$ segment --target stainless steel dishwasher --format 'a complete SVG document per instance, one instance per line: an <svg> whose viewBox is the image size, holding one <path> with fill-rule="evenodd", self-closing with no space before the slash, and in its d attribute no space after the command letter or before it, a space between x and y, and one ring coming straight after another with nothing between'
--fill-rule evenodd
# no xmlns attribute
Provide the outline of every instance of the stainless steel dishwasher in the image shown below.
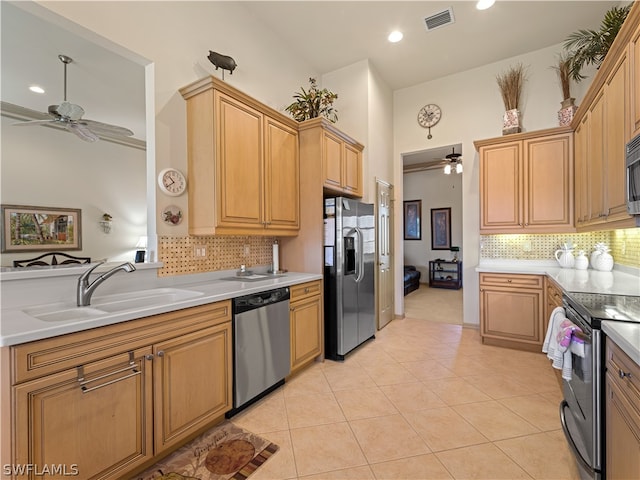
<svg viewBox="0 0 640 480"><path fill-rule="evenodd" d="M290 372L290 351L289 288L286 287L235 298L233 302L234 368L234 380L233 409L227 414L228 418L284 383L284 379Z"/></svg>

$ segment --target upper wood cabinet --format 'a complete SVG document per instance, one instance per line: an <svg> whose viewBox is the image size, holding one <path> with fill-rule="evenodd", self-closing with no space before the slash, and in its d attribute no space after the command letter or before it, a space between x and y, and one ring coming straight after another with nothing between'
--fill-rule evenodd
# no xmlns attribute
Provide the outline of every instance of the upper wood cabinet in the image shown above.
<svg viewBox="0 0 640 480"><path fill-rule="evenodd" d="M571 130L565 127L531 133L511 135L504 137L474 142L480 157L481 233L534 233L567 232L573 231L573 146Z"/></svg>
<svg viewBox="0 0 640 480"><path fill-rule="evenodd" d="M572 122L572 126L575 130L575 144L576 226L579 231L620 228L636 226L635 219L626 213L625 186L625 144L636 134L640 132L640 3L635 3L584 97L583 101Z"/></svg>
<svg viewBox="0 0 640 480"><path fill-rule="evenodd" d="M296 235L299 229L299 159L297 122L213 77L208 77L179 90L187 104L188 189L189 205L189 234L194 235L264 235L277 236Z"/></svg>
<svg viewBox="0 0 640 480"><path fill-rule="evenodd" d="M363 197L362 156L363 146L339 130L324 118L321 117L299 123L299 129L301 133L301 151L304 151L304 162L311 161L322 165L322 175L323 187L328 191L335 194L358 198ZM302 132L307 132L303 136Z"/></svg>

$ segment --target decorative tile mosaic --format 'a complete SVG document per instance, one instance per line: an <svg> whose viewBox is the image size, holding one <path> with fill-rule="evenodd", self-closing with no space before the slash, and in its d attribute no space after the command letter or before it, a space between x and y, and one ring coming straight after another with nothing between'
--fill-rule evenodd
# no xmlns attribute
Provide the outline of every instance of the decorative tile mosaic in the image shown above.
<svg viewBox="0 0 640 480"><path fill-rule="evenodd" d="M248 267L259 265L271 265L273 251L272 246L276 237L235 236L158 236L158 260L164 263L163 267L158 271L158 276L170 276L187 274L202 273L213 271L236 269L243 263ZM203 248L205 252L205 256L196 256L196 252L202 252ZM245 246L248 246L248 255L245 255Z"/></svg>
<svg viewBox="0 0 640 480"><path fill-rule="evenodd" d="M576 250L584 250L588 255L592 252L595 244L601 242L607 244L611 249L611 253L616 263L629 266L640 267L640 228L620 230L565 234L520 234L480 235L480 259L491 259L546 260L553 259L556 250L565 243L570 243L576 245Z"/></svg>

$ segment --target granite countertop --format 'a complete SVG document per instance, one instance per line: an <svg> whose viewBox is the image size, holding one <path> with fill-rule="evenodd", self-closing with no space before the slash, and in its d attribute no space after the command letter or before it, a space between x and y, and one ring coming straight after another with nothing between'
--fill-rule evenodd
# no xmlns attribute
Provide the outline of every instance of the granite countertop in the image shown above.
<svg viewBox="0 0 640 480"><path fill-rule="evenodd" d="M320 279L322 275L318 274L296 273L291 272L281 276L270 276L264 279L239 279L227 280L221 277L203 280L192 283L183 282L178 285L170 285L152 288L141 286L136 290L118 295L131 303L133 307L113 312L99 312L89 318L79 319L70 318L43 320L32 315L34 311L47 313L47 309L73 313L78 310L89 308L100 309L101 295L95 295L90 307L76 307L75 302L61 302L30 307L3 308L1 313L0 330L0 346L8 346L113 324L182 309L230 299L245 295ZM149 301L137 302L138 297Z"/></svg>
<svg viewBox="0 0 640 480"><path fill-rule="evenodd" d="M564 290L568 292L595 293L617 295L640 296L640 270L630 267L616 266L612 272L597 271L592 269L580 270L560 268L555 261L490 260L480 262L476 268L477 272L484 272L546 275L553 280ZM607 335L632 359L640 365L640 323L602 321L602 330Z"/></svg>

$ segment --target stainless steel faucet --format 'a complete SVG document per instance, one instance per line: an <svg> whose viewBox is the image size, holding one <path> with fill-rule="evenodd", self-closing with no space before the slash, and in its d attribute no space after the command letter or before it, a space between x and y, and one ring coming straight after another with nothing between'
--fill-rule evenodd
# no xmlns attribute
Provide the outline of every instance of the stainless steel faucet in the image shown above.
<svg viewBox="0 0 640 480"><path fill-rule="evenodd" d="M127 262L117 266L106 272L98 277L91 283L89 283L89 275L99 266L105 262L99 262L81 275L78 280L77 287L77 306L86 306L90 305L90 301L93 294L97 287L110 277L119 271L124 271L128 273L135 271L136 269L133 264Z"/></svg>

